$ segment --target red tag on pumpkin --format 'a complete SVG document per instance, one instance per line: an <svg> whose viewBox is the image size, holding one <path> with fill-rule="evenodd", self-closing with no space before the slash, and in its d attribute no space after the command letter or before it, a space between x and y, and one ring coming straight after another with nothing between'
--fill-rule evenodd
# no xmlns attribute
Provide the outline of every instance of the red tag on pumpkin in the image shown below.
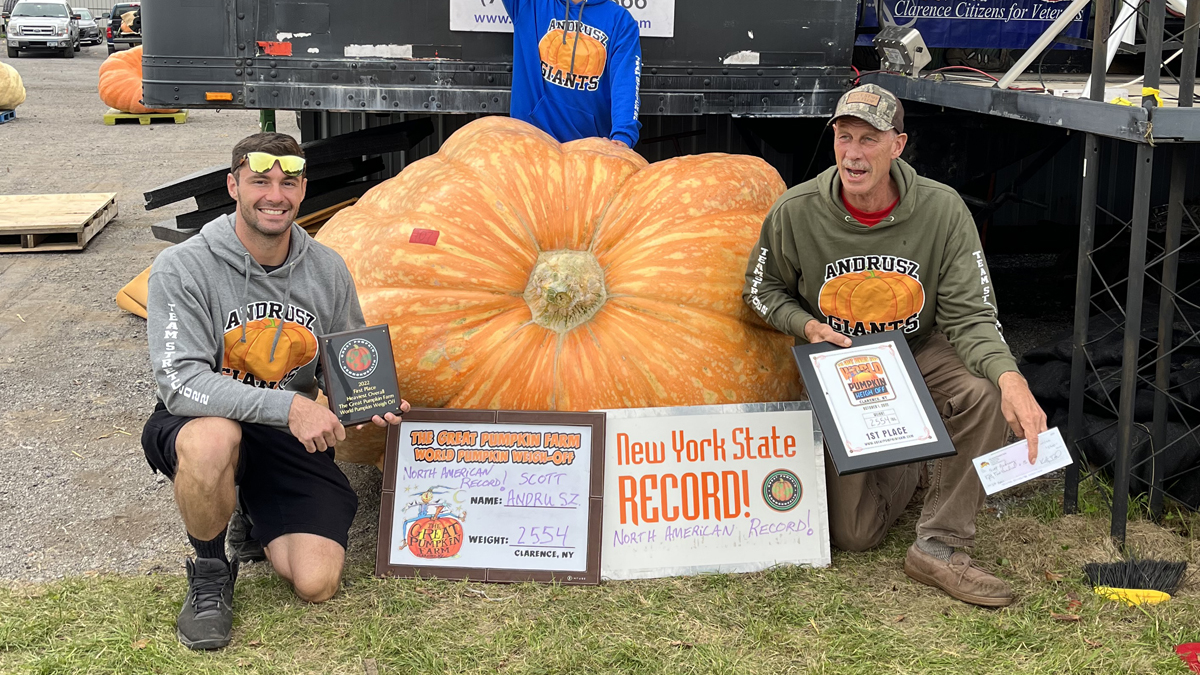
<svg viewBox="0 0 1200 675"><path fill-rule="evenodd" d="M288 42L258 41L257 43L266 55L277 56L293 56L292 43Z"/></svg>
<svg viewBox="0 0 1200 675"><path fill-rule="evenodd" d="M435 246L440 235L440 231L420 228L414 228L410 236L409 243Z"/></svg>
<svg viewBox="0 0 1200 675"><path fill-rule="evenodd" d="M1176 646L1175 651L1180 657L1189 667L1192 672L1196 673L1200 673L1200 643L1187 643Z"/></svg>

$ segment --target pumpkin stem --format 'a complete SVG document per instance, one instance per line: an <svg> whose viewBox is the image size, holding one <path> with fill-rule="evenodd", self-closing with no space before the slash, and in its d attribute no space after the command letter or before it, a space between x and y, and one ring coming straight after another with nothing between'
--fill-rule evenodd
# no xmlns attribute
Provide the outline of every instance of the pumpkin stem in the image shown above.
<svg viewBox="0 0 1200 675"><path fill-rule="evenodd" d="M544 327L560 333L565 333L590 320L603 305L606 299L603 271L598 261L593 254L587 251L560 250L541 253L530 277L523 296L531 310L534 322Z"/></svg>

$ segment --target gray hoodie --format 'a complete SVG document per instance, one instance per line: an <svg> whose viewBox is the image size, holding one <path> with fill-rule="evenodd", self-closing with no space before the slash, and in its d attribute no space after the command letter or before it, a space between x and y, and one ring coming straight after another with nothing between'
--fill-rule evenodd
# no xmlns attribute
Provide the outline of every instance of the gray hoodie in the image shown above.
<svg viewBox="0 0 1200 675"><path fill-rule="evenodd" d="M319 382L318 336L363 327L364 320L352 278L343 259L333 250L314 241L302 228L293 223L289 254L283 266L268 274L236 237L233 216L223 216L205 225L197 236L163 251L155 260L149 279L148 312L148 339L159 395L172 415L192 417L217 417L287 428L289 408L296 393L315 399Z"/></svg>

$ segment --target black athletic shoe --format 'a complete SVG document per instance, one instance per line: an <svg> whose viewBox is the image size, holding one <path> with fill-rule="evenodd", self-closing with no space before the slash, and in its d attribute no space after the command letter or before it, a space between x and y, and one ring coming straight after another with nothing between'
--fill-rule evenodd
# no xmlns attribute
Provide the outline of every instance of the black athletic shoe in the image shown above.
<svg viewBox="0 0 1200 675"><path fill-rule="evenodd" d="M265 561L266 557L262 544L256 539L252 538L251 533L253 524L249 516L243 508L239 498L229 523L226 538L229 555L231 560L236 560L243 563Z"/></svg>
<svg viewBox="0 0 1200 675"><path fill-rule="evenodd" d="M188 593L177 620L177 637L182 644L191 649L197 650L221 648L229 644L231 637L233 612L232 605L234 586L238 571L238 564L236 560L228 566L219 559L210 558L187 559Z"/></svg>

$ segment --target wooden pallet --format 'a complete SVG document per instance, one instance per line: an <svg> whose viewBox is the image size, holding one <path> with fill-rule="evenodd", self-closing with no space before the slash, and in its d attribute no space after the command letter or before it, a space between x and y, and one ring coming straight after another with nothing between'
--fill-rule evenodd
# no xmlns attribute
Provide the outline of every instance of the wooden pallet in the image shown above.
<svg viewBox="0 0 1200 675"><path fill-rule="evenodd" d="M11 121L15 119L15 110L0 110L0 125Z"/></svg>
<svg viewBox="0 0 1200 675"><path fill-rule="evenodd" d="M177 124L182 124L187 121L188 111L184 110L174 113L149 113L141 114L127 113L111 108L103 115L104 125L115 125L119 122L125 121L136 120L142 125L148 125L157 120L162 121L172 121Z"/></svg>
<svg viewBox="0 0 1200 675"><path fill-rule="evenodd" d="M82 193L76 194L0 196L0 253L25 252L73 251L84 249L88 243L105 225L117 216L116 193Z"/></svg>

